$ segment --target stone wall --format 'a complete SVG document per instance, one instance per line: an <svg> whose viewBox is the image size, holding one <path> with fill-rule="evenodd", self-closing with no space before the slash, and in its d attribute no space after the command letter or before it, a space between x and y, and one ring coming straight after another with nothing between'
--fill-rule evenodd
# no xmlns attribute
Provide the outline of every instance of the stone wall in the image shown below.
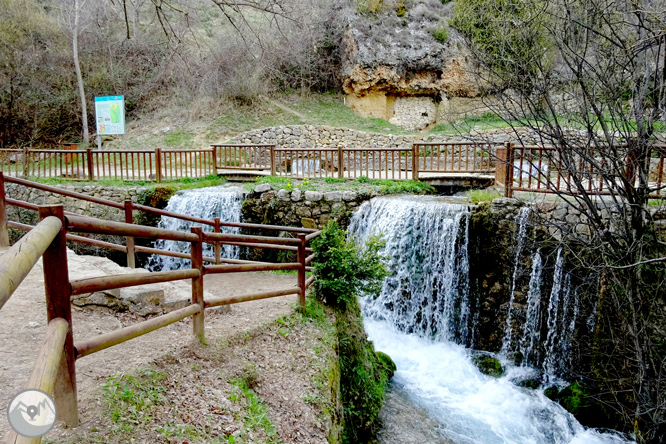
<svg viewBox="0 0 666 444"><path fill-rule="evenodd" d="M290 125L255 129L239 135L231 139L229 143L250 144L273 144L280 148L298 149L303 148L334 148L340 146L347 148L392 148L411 149L413 142L450 142L473 141L496 143L504 143L510 141L517 141L512 129L496 129L484 131L475 131L466 136L456 135L397 135L373 133L344 128L338 128L320 125ZM524 129L517 129L523 141L528 144L537 142L536 137Z"/></svg>
<svg viewBox="0 0 666 444"><path fill-rule="evenodd" d="M395 99L393 110L393 115L389 120L390 123L400 126L409 131L414 131L422 129L431 124L436 122L438 114L438 106L431 97L399 97Z"/></svg>
<svg viewBox="0 0 666 444"><path fill-rule="evenodd" d="M124 222L124 211L119 209L56 194L11 183L6 183L6 197L40 205L54 205L63 204L65 210L87 216L108 220ZM90 185L83 186L75 185L55 185L61 189L90 195L96 197L121 203L128 199L137 204L138 196L149 188L139 187L114 187ZM109 257L122 264L125 260L125 254L123 253L92 246L75 243L70 243L69 247L82 254L91 254ZM23 209L8 205L7 210L9 220L16 221L34 226L40 219L35 211ZM114 236L100 236L90 235L94 238L123 245L125 244L124 239ZM10 237L13 241L23 236L24 232L17 230L10 230Z"/></svg>
<svg viewBox="0 0 666 444"><path fill-rule="evenodd" d="M299 189L289 191L285 189L277 190L272 190L269 184L261 184L248 194L243 204L242 212L244 221L252 223L257 223L292 226L310 228L321 228L326 226L330 220L334 220L346 227L353 211L357 209L359 205L377 195L375 192L333 191L324 193L317 191L307 191L303 192Z"/></svg>

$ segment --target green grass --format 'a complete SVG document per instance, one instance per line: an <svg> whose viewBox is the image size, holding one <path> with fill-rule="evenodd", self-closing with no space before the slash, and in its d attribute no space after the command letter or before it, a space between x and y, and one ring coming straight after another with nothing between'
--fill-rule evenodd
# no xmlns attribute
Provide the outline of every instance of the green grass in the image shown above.
<svg viewBox="0 0 666 444"><path fill-rule="evenodd" d="M189 149L193 148L193 133L189 131L179 130L174 131L169 131L163 135L163 142L166 147L173 148L184 148Z"/></svg>
<svg viewBox="0 0 666 444"><path fill-rule="evenodd" d="M375 118L367 118L361 117L357 114L349 107L344 104L344 95L335 93L328 93L306 98L301 98L287 97L280 99L284 102L291 108L305 116L310 124L353 129L361 131L400 135L411 134L411 133L383 119Z"/></svg>
<svg viewBox="0 0 666 444"><path fill-rule="evenodd" d="M481 190L469 190L464 193L466 197L470 202L474 204L478 204L482 202L490 202L496 198L502 197L501 193L494 191L487 190L483 189Z"/></svg>
<svg viewBox="0 0 666 444"><path fill-rule="evenodd" d="M429 133L435 135L440 134L454 134L467 133L473 130L484 130L491 129L506 128L510 126L509 123L492 113L488 112L480 116L469 116L458 122L454 122L436 125ZM512 123L519 125L518 121Z"/></svg>
<svg viewBox="0 0 666 444"><path fill-rule="evenodd" d="M28 178L32 181L49 185L66 184L84 186L124 187L129 186L145 186L152 187L169 185L173 186L178 190L207 187L221 185L228 181L223 177L212 174L201 178L193 178L185 177L179 180L166 180L159 183L152 181L146 181L142 180L136 181L126 181L110 179L103 179L91 182L87 181L71 180L60 178L36 178L34 177Z"/></svg>
<svg viewBox="0 0 666 444"><path fill-rule="evenodd" d="M421 194L433 193L436 190L425 182L409 180L371 179L361 176L355 180L348 179L326 178L317 178L300 180L289 178L273 176L263 176L255 182L245 184L246 189L251 190L255 188L257 184L269 183L273 190L288 189L286 190L291 191L297 188L303 191L315 191L326 192L339 190L344 191L368 192L373 191L383 194L414 193Z"/></svg>

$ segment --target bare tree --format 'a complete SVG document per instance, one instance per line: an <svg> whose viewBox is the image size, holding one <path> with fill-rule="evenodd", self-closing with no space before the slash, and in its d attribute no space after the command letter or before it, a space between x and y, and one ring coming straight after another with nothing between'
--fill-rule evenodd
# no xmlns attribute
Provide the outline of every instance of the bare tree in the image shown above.
<svg viewBox="0 0 666 444"><path fill-rule="evenodd" d="M534 168L548 164L561 180L556 183L549 172L540 171L535 178L579 211L588 229L584 234L566 233L570 242L594 254L574 255L580 266L601 275L599 326L601 331L590 354L591 367L589 377L599 385L599 391L612 394L614 407L640 442L662 442L666 437L666 333L663 327L666 317L663 276L666 271L666 244L655 228L649 198L664 186L650 177L654 159L664 153L658 145L666 110L666 3L662 0L547 0L542 2L458 0L456 26L468 37L478 65L478 74L483 83L499 100L488 101L488 105L514 125L529 128L541 144L554 147L529 158Z"/></svg>
<svg viewBox="0 0 666 444"><path fill-rule="evenodd" d="M85 6L86 0L74 0L74 19L72 31L72 52L80 99L81 105L82 130L83 134L83 140L86 145L89 144L89 137L88 120L86 99L85 88L81 71L79 59L78 38L79 38L80 22L81 9Z"/></svg>

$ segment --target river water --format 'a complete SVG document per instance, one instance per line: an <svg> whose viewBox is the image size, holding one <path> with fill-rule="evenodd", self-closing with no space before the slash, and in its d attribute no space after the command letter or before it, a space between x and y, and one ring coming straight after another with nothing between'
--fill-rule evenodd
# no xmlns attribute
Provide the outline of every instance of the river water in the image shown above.
<svg viewBox="0 0 666 444"><path fill-rule="evenodd" d="M470 210L466 205L437 198L411 196L407 198L376 198L360 207L352 219L349 231L351 236L363 241L373 234L382 234L386 244L384 252L391 275L385 282L382 292L377 299L363 298L362 304L366 330L376 349L391 356L397 367L381 418L385 425L377 437L381 443L421 443L498 444L521 443L586 444L631 442L618 434L602 432L585 428L563 408L543 395L542 391L518 387L513 383L523 372L526 376L538 370L527 367L509 367L504 377L495 378L482 374L472 362L475 319L469 305L475 303L469 289L468 231Z"/></svg>

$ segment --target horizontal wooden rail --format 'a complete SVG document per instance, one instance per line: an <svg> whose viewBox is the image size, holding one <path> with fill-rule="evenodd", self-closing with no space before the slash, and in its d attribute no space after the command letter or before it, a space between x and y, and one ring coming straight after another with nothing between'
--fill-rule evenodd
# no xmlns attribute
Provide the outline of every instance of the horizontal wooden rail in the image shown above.
<svg viewBox="0 0 666 444"><path fill-rule="evenodd" d="M205 301L205 308L211 308L213 307L251 301L269 298L289 295L294 294L300 294L300 290L297 286L289 289L247 294L243 295L239 295L210 298Z"/></svg>
<svg viewBox="0 0 666 444"><path fill-rule="evenodd" d="M309 241L317 237L321 234L321 231L316 231L312 233L307 235L305 238L306 241Z"/></svg>
<svg viewBox="0 0 666 444"><path fill-rule="evenodd" d="M207 274L220 273L242 272L261 271L292 270L296 270L300 268L300 263L278 263L276 264L270 264L266 265L260 264L241 264L219 265L213 265L205 266L204 268Z"/></svg>
<svg viewBox="0 0 666 444"><path fill-rule="evenodd" d="M64 355L64 346L69 328L69 324L65 319L59 318L55 318L48 323L47 329L43 343L39 351L31 375L24 389L33 389L40 390L53 397L56 387L56 382L58 374ZM26 438L12 431L6 443L19 444L37 443L41 442L41 438Z"/></svg>
<svg viewBox="0 0 666 444"><path fill-rule="evenodd" d="M262 236L222 233L203 233L204 242L211 243L218 241L244 242L249 243L262 243L278 245L300 245L300 239Z"/></svg>
<svg viewBox="0 0 666 444"><path fill-rule="evenodd" d="M314 259L316 255L314 254L307 256L305 260L306 265L311 263Z"/></svg>
<svg viewBox="0 0 666 444"><path fill-rule="evenodd" d="M66 216L68 230L88 233L112 235L139 237L151 239L159 239L188 242L197 242L199 237L193 234L184 232L144 226L84 217L72 216Z"/></svg>
<svg viewBox="0 0 666 444"><path fill-rule="evenodd" d="M306 283L306 288L309 288L312 284L314 282L315 278L316 277L312 276L307 279L305 285Z"/></svg>
<svg viewBox="0 0 666 444"><path fill-rule="evenodd" d="M297 251L298 247L294 246L278 245L274 244L262 243L238 242L222 241L220 243L227 245L239 246L257 248L275 249L289 251Z"/></svg>
<svg viewBox="0 0 666 444"><path fill-rule="evenodd" d="M187 259L191 259L191 255L187 253L182 253L165 250L142 246L134 246L135 252L139 252L149 254L154 254L172 257Z"/></svg>
<svg viewBox="0 0 666 444"><path fill-rule="evenodd" d="M62 227L61 221L55 217L48 217L42 221L33 229L5 252L0 258L0 310L47 249Z"/></svg>
<svg viewBox="0 0 666 444"><path fill-rule="evenodd" d="M206 219L198 218L193 216L185 215L174 213L159 209L143 205L137 204L133 204L132 207L134 209L152 213L153 214L185 220L206 225L214 226L214 222Z"/></svg>
<svg viewBox="0 0 666 444"><path fill-rule="evenodd" d="M30 181L5 175L4 179L6 182L10 182L54 193L87 201L120 209L124 209L124 204L104 199L98 198L85 194L75 192Z"/></svg>
<svg viewBox="0 0 666 444"><path fill-rule="evenodd" d="M105 276L71 281L71 295L77 295L91 293L103 290L107 290L142 285L189 279L200 277L200 273L198 270L189 269L185 270L165 271L158 272L126 274Z"/></svg>
<svg viewBox="0 0 666 444"><path fill-rule="evenodd" d="M198 313L203 309L199 304L194 304L189 306L149 320L130 326L126 327L83 341L74 344L77 359L138 337L181 320Z"/></svg>

